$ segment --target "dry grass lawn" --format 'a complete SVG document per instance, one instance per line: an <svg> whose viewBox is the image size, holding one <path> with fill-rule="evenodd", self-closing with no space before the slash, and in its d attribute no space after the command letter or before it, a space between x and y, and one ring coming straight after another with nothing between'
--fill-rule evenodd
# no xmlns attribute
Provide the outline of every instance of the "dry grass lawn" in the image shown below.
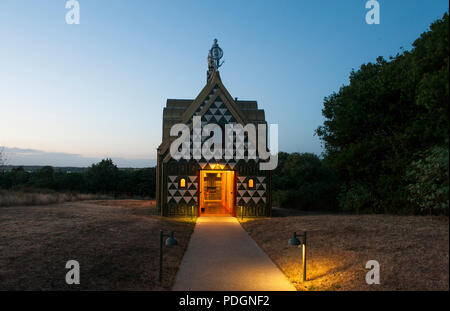
<svg viewBox="0 0 450 311"><path fill-rule="evenodd" d="M150 215L150 210L155 201L123 200L107 201L90 201L40 206L4 207L0 208L0 290L59 290L76 289L89 290L165 290L170 288L194 226L190 219L176 218L166 218ZM179 245L165 249L164 266L164 281L161 287L158 282L159 229L174 230ZM80 263L81 275L81 285L69 285L65 284L66 262L74 258Z"/></svg>
<svg viewBox="0 0 450 311"><path fill-rule="evenodd" d="M78 201L89 200L110 199L111 197L106 195L94 194L90 194L70 193L47 191L45 190L41 192L37 191L22 191L0 190L0 207L7 206L41 205L45 205L59 203Z"/></svg>
<svg viewBox="0 0 450 311"><path fill-rule="evenodd" d="M262 248L281 269L299 290L444 290L449 291L449 226L448 217L426 217L379 215L314 215L304 216L275 217L270 219L244 219L243 226ZM288 245L288 241L294 230L301 234L305 229L308 233L308 281L303 283L301 277L301 258L299 249ZM367 260L377 260L380 264L381 285L366 285L365 276L369 270L364 268Z"/></svg>

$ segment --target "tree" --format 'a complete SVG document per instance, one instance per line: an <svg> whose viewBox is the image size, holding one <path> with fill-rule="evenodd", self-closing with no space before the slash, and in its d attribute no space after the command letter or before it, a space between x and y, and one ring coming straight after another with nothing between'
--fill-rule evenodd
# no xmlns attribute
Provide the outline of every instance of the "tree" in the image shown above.
<svg viewBox="0 0 450 311"><path fill-rule="evenodd" d="M86 180L86 174L79 172L56 172L54 176L55 176L55 190L60 191L66 191L87 192L88 188Z"/></svg>
<svg viewBox="0 0 450 311"><path fill-rule="evenodd" d="M32 182L33 186L38 188L45 189L54 189L55 185L54 174L54 170L52 166L44 166L35 174L33 175Z"/></svg>
<svg viewBox="0 0 450 311"><path fill-rule="evenodd" d="M87 171L87 177L90 191L94 192L107 193L115 193L117 185L118 173L118 169L111 159L107 158L96 164L93 164Z"/></svg>
<svg viewBox="0 0 450 311"><path fill-rule="evenodd" d="M273 175L273 182L274 196L280 207L292 208L296 208L304 210L332 210L336 208L336 197L338 190L338 182L333 173L327 168L323 164L319 157L310 153L294 153L290 154L284 153L279 153L279 164Z"/></svg>
<svg viewBox="0 0 450 311"><path fill-rule="evenodd" d="M0 147L0 173L4 172L7 160L6 161L6 156L4 151L4 147Z"/></svg>
<svg viewBox="0 0 450 311"><path fill-rule="evenodd" d="M361 195L355 202L364 202L364 206L370 205L371 212L398 211L408 205L405 173L411 161L415 160L419 152L436 146L442 146L448 138L449 121L448 117L449 87L448 75L449 61L448 35L449 17L446 12L443 17L432 24L429 31L424 32L413 44L413 49L396 55L388 61L379 56L376 62L362 65L359 70L350 72L350 85L342 87L339 91L325 98L322 112L325 118L324 124L315 131L325 144L324 160L327 166L335 171L344 184L341 200Z"/></svg>
<svg viewBox="0 0 450 311"><path fill-rule="evenodd" d="M406 177L409 184L407 188L408 192L408 200L416 206L420 208L420 212L428 212L433 215L433 211L440 212L448 215L449 207L449 145L440 147L433 147L427 150L420 155L418 160L412 162L407 171Z"/></svg>
<svg viewBox="0 0 450 311"><path fill-rule="evenodd" d="M30 179L30 174L24 170L22 166L14 168L5 174L4 174L6 178L2 186L5 188L17 187L18 188L27 185Z"/></svg>

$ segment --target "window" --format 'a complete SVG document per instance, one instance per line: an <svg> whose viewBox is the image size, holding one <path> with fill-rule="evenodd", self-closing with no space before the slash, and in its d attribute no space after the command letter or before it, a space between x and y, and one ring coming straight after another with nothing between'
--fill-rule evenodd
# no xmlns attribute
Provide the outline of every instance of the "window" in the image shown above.
<svg viewBox="0 0 450 311"><path fill-rule="evenodd" d="M248 180L248 188L250 189L254 188L254 181L252 178Z"/></svg>
<svg viewBox="0 0 450 311"><path fill-rule="evenodd" d="M185 178L181 178L179 184L179 188L185 188L186 186L186 180Z"/></svg>

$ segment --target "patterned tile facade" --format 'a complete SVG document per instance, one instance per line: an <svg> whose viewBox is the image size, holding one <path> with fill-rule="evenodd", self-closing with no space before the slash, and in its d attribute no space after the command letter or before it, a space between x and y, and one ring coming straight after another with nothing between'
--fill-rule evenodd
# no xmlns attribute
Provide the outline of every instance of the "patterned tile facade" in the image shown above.
<svg viewBox="0 0 450 311"><path fill-rule="evenodd" d="M223 93L218 94L220 86L216 85L203 100L190 119L185 125L192 126L190 137L183 143L184 157L180 162L172 158L168 164L167 192L162 195L166 199L168 215L179 215L189 213L192 206L198 206L199 182L196 174L198 170L234 170L236 178L236 189L235 198L236 206L243 206L245 215L265 216L270 215L270 197L267 193L270 182L267 176L259 176L257 165L259 161L256 152L256 146L246 137L235 135L231 141L224 139L225 133L222 133L223 140L221 156L217 155L208 160L201 153L202 144L210 138L202 135L202 130L206 124L218 124L224 132L226 124L239 124L239 122L228 108L224 102ZM201 127L193 125L194 117L200 118ZM186 187L180 188L180 178L186 178ZM251 177L254 181L254 187L250 189L247 184Z"/></svg>
<svg viewBox="0 0 450 311"><path fill-rule="evenodd" d="M265 182L266 177L258 177L254 178L254 186L251 190L248 186L248 184L250 177L240 176L237 179L237 184L236 205L245 205L252 201L255 205L261 202L266 203L266 194L267 186Z"/></svg>
<svg viewBox="0 0 450 311"><path fill-rule="evenodd" d="M223 102L219 95L209 107L207 111L202 116L201 113L215 94L217 90L217 85L207 97L193 115L187 124L192 125L194 116L201 116L201 124L202 128L208 124L217 124L221 126L223 133L225 130L225 124L237 124L238 122ZM223 140L223 150L221 158L219 161L224 164L230 162L235 164L235 160L241 158L248 162L248 156L253 157L258 160L256 153L256 146L251 142L249 142L247 137L244 138L234 135L233 140L227 141ZM212 159L208 160L202 157L201 151L202 145L209 137L202 136L201 128L193 126L190 138L183 143L183 146L186 154L197 160L197 162L210 162L217 163L219 156L214 156Z"/></svg>
<svg viewBox="0 0 450 311"><path fill-rule="evenodd" d="M168 176L168 203L173 202L177 203L197 204L198 197L197 195L198 189L198 185L197 176L187 176L186 187L182 188L179 187L180 179L185 177L172 176Z"/></svg>

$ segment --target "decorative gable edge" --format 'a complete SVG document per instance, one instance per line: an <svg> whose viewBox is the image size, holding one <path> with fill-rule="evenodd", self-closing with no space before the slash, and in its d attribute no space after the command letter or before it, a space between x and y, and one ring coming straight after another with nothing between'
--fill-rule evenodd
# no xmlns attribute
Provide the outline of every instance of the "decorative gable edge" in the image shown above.
<svg viewBox="0 0 450 311"><path fill-rule="evenodd" d="M247 120L242 112L233 99L231 95L223 84L220 78L219 72L213 71L212 75L206 86L202 90L181 117L182 123L187 125L191 131L193 125L187 123L194 115L197 110L204 102L217 84L218 90L209 98L199 115L201 117L205 114L218 97L220 97L225 105L234 117L242 126L246 126ZM177 137L171 137L158 147L158 154L164 154L169 149L171 144ZM172 158L169 152L163 160L164 164ZM256 142L253 142L256 148Z"/></svg>

